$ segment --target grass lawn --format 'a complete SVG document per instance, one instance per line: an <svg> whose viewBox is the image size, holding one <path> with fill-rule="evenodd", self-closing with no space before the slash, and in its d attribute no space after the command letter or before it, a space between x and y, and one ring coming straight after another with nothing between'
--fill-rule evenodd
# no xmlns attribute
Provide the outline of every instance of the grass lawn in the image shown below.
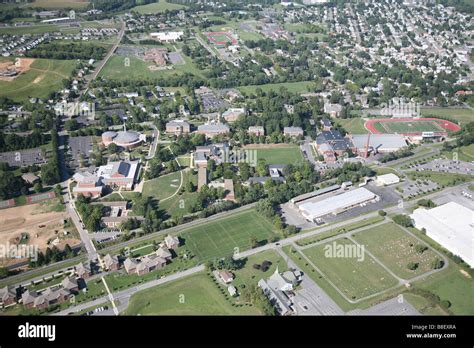
<svg viewBox="0 0 474 348"><path fill-rule="evenodd" d="M419 180L423 181L424 179L428 179L437 183L441 186L453 186L461 182L472 181L474 177L473 175L467 175L448 173L440 173L432 171L425 171L421 172L410 172L408 173L411 179L415 180Z"/></svg>
<svg viewBox="0 0 474 348"><path fill-rule="evenodd" d="M113 55L107 62L100 74L100 76L106 78L114 80L133 79L148 79L169 77L175 74L191 73L200 77L203 77L202 71L200 71L190 58L182 54L185 64L174 65L172 70L157 70L153 71L148 68L152 63L143 61L134 56L127 56L130 60L130 64L127 68L124 63L126 56Z"/></svg>
<svg viewBox="0 0 474 348"><path fill-rule="evenodd" d="M304 93L312 90L314 86L314 82L308 81L303 81L299 82L294 82L280 83L261 85L243 86L236 88L240 91L248 94L255 93L256 89L259 88L263 91L267 92L271 90L278 91L283 87L289 90L289 92L296 93Z"/></svg>
<svg viewBox="0 0 474 348"><path fill-rule="evenodd" d="M181 180L181 175L179 171L178 171L147 181L144 183L142 195L145 196L150 196L159 200L169 197L175 193L179 187Z"/></svg>
<svg viewBox="0 0 474 348"><path fill-rule="evenodd" d="M286 145L288 146L269 147L267 148L263 147L259 147L256 149L257 153L257 159L265 159L266 163L275 165L279 164L283 165L290 164L295 164L303 162L303 156L300 149L298 145Z"/></svg>
<svg viewBox="0 0 474 348"><path fill-rule="evenodd" d="M85 0L36 0L24 6L25 7L37 8L54 9L67 8L71 8L75 9L84 8L89 5L89 1Z"/></svg>
<svg viewBox="0 0 474 348"><path fill-rule="evenodd" d="M255 237L260 242L268 241L274 234L272 225L252 209L217 220L202 224L191 228L180 234L180 237L185 240L185 245L198 257L200 261L206 261L215 258L221 258L233 254L235 248L239 248L240 252L251 248L251 237Z"/></svg>
<svg viewBox="0 0 474 348"><path fill-rule="evenodd" d="M273 250L268 250L251 256L247 258L245 266L239 270L233 271L235 278L232 284L238 289L240 289L243 283L247 287L252 284L256 285L259 280L263 278L267 278L271 276L275 271L278 267L279 272L285 272L288 268L287 264L283 258L279 254ZM253 268L253 264L262 264L263 261L270 261L272 264L269 269L265 272Z"/></svg>
<svg viewBox="0 0 474 348"><path fill-rule="evenodd" d="M189 277L139 292L131 297L128 307L124 313L126 315L135 315L139 314L144 315L256 315L261 314L257 308L249 306L235 307L222 295L217 287L206 273L198 273Z"/></svg>
<svg viewBox="0 0 474 348"><path fill-rule="evenodd" d="M344 226L337 229L332 230L302 239L299 240L295 243L300 246L303 246L318 242L325 239L330 238L336 235L351 231L357 229L377 223L383 221L385 217L378 216L371 218L350 224Z"/></svg>
<svg viewBox="0 0 474 348"><path fill-rule="evenodd" d="M468 161L466 162L474 161L474 144L471 144L471 145L459 147L451 151L444 151L441 153L447 157L447 158L452 159L454 153L457 153L458 159L458 160L463 161Z"/></svg>
<svg viewBox="0 0 474 348"><path fill-rule="evenodd" d="M361 118L350 118L348 119L337 119L336 123L341 125L348 133L355 134L367 134L369 131L364 127L365 121Z"/></svg>
<svg viewBox="0 0 474 348"><path fill-rule="evenodd" d="M347 257L325 257L325 245L332 245L333 242L303 250L303 252L332 282L341 291L350 299L355 300L371 295L397 285L397 280L381 267L373 258L366 254L363 260L359 261L357 258ZM335 242L340 245L355 245L350 241L342 238Z"/></svg>
<svg viewBox="0 0 474 348"><path fill-rule="evenodd" d="M24 101L31 97L41 98L44 99L49 97L50 93L59 90L63 88L63 80L67 79L71 76L72 72L77 64L75 60L61 60L39 59L35 59L28 71L24 72L11 81L0 81L0 97L7 97L15 101Z"/></svg>
<svg viewBox="0 0 474 348"><path fill-rule="evenodd" d="M422 296L411 293L404 293L403 295L404 299L415 307L420 312L425 315L447 315L447 313L438 305L433 304Z"/></svg>
<svg viewBox="0 0 474 348"><path fill-rule="evenodd" d="M165 12L167 10L171 11L172 10L179 10L185 8L186 6L178 4L170 3L169 3L165 0L159 0L159 1L145 5L137 6L131 9L131 11L135 11L141 14L149 14Z"/></svg>
<svg viewBox="0 0 474 348"><path fill-rule="evenodd" d="M425 279L416 282L412 284L414 287L418 287L432 292L439 296L441 300L448 300L451 304L450 310L457 315L474 315L474 303L472 294L474 293L474 280L468 277L460 272L461 268L457 265L451 262L447 270L435 274L430 276Z"/></svg>
<svg viewBox="0 0 474 348"><path fill-rule="evenodd" d="M466 108L422 108L421 113L423 117L435 116L442 116L440 117L446 116L450 117L464 124L474 121L474 111Z"/></svg>
<svg viewBox="0 0 474 348"><path fill-rule="evenodd" d="M167 214L173 217L179 217L192 213L191 209L198 196L198 192L183 192L163 201L159 202L159 207L167 212ZM183 182L184 188L186 184L190 179L197 187L197 176L191 171L186 171L182 174L184 175Z"/></svg>
<svg viewBox="0 0 474 348"><path fill-rule="evenodd" d="M405 279L409 279L432 270L432 262L439 257L430 249L426 250L420 254L415 249L416 244L426 246L426 244L409 235L394 223L387 223L355 234L354 239L359 243L363 245L377 258L394 273L398 276ZM418 263L418 268L412 271L407 268L407 264L411 262Z"/></svg>

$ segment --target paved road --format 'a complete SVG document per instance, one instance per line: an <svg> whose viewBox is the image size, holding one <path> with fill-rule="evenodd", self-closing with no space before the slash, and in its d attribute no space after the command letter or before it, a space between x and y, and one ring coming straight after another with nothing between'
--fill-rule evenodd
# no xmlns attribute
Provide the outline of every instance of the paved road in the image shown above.
<svg viewBox="0 0 474 348"><path fill-rule="evenodd" d="M134 294L141 291L176 280L180 279L205 270L204 265L200 265L181 272L172 274L168 276L150 281L112 294L113 300L121 303L124 301L128 302L129 298ZM78 305L59 312L52 315L66 315L72 312L76 312L101 304L108 302L111 299L109 295L107 295L92 301L83 303Z"/></svg>
<svg viewBox="0 0 474 348"><path fill-rule="evenodd" d="M297 315L343 315L344 311L311 279L308 275L304 275L300 285L302 289L296 291L293 301ZM294 269L301 271L295 263L285 254L281 248L274 249L278 252L287 263L288 267Z"/></svg>

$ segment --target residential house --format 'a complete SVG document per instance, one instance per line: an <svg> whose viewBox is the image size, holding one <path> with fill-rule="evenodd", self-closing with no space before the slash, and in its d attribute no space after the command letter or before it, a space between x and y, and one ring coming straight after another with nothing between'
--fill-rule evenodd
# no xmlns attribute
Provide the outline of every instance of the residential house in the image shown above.
<svg viewBox="0 0 474 348"><path fill-rule="evenodd" d="M170 249L176 250L180 245L180 242L178 237L176 236L167 235L164 240L164 242L167 248Z"/></svg>
<svg viewBox="0 0 474 348"><path fill-rule="evenodd" d="M5 286L5 287L0 289L0 298L2 305L6 306L12 304L16 302L16 291L13 287Z"/></svg>
<svg viewBox="0 0 474 348"><path fill-rule="evenodd" d="M217 272L217 274L220 280L226 284L227 284L233 281L234 279L234 275L230 272L226 270L221 270Z"/></svg>
<svg viewBox="0 0 474 348"><path fill-rule="evenodd" d="M106 270L112 271L116 271L117 270L120 268L120 263L117 255L112 256L109 254L107 254L103 259L103 263Z"/></svg>
<svg viewBox="0 0 474 348"><path fill-rule="evenodd" d="M89 278L92 274L92 272L91 267L89 262L85 262L83 263L79 263L75 268L75 272L77 276L83 279L85 279Z"/></svg>

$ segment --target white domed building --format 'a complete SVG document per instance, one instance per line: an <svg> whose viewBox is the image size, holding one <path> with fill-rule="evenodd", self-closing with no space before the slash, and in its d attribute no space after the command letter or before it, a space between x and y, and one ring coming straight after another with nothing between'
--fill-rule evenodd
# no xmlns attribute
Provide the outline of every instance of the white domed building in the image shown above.
<svg viewBox="0 0 474 348"><path fill-rule="evenodd" d="M128 149L134 148L140 145L146 141L146 135L144 135L134 131L127 131L124 125L124 130L116 132L114 131L107 131L102 134L102 140L103 144L107 147L112 143L116 144L118 146Z"/></svg>

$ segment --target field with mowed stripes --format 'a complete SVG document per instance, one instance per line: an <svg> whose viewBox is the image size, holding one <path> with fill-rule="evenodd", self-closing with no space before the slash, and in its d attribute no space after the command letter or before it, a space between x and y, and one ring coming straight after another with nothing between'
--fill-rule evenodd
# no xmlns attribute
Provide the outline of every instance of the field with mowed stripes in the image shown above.
<svg viewBox="0 0 474 348"><path fill-rule="evenodd" d="M228 217L194 227L180 234L180 238L184 240L185 245L202 261L211 260L215 258L221 258L233 254L236 247L241 251L246 250L251 248L251 240L254 236L258 242L268 241L274 235L273 226L265 219L252 209L244 212L235 214Z"/></svg>

